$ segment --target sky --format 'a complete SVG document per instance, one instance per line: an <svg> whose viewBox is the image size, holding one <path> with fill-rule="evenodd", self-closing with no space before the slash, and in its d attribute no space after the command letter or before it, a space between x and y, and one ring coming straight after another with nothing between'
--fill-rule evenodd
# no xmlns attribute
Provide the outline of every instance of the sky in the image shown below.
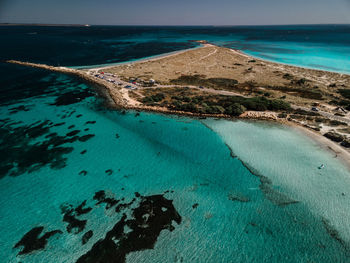
<svg viewBox="0 0 350 263"><path fill-rule="evenodd" d="M37 23L70 24L113 25L253 25L296 24L350 24L350 0L231 0L0 0L0 23Z"/></svg>

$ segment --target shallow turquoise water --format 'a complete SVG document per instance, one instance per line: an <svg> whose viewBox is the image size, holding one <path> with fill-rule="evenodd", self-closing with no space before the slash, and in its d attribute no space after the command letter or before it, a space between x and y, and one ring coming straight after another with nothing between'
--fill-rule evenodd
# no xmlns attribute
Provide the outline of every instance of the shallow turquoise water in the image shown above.
<svg viewBox="0 0 350 263"><path fill-rule="evenodd" d="M245 53L256 57L275 62L314 69L317 69L349 74L350 72L350 60L348 59L350 55L350 51L348 47L340 46L334 46L331 48L317 43L303 42L291 42L287 43L283 42L271 42L267 41L265 42L257 41L256 45L259 47L255 50L245 50ZM290 52L284 52L287 48ZM272 47L273 51L268 50Z"/></svg>
<svg viewBox="0 0 350 263"><path fill-rule="evenodd" d="M60 145L74 147L72 152L63 154L65 167L49 168L50 162L34 171L27 170L16 176L5 175L1 180L0 223L3 227L0 236L0 258L5 262L74 262L85 253L114 226L123 214L105 208L103 204L97 205L93 197L96 191L103 190L110 196L129 202L137 192L145 196L165 193L166 198L172 200L175 208L182 218L180 225L173 222L174 231L162 230L153 249L133 252L125 256L128 262L349 262L348 193L350 182L349 173L338 160L322 150L308 138L288 128L272 124L207 120L203 124L200 120L146 113L125 113L108 110L101 105L101 100L90 97L74 104L57 106L51 105L59 95L54 94L22 100L16 104L0 107L1 116L10 117L11 121L23 121L18 124L7 123L13 129L39 121L50 120L55 124L65 122L62 126L50 126L49 131L22 145L20 151L24 151L36 142L44 141L46 135L54 132L65 137L68 131L79 130L79 135L94 134L92 138L84 142L76 141ZM17 255L22 248L12 248L28 231L37 226L43 226L45 231L62 230L63 234L57 234L48 239L46 247L24 255ZM84 199L93 210L77 218L88 220L85 229L78 233L66 231L67 222L63 222L62 204L79 205ZM63 75L50 74L46 81L60 85L59 94L72 90L84 90L89 88ZM89 230L93 230L93 237L83 246L81 237ZM30 110L10 113L9 108L24 105ZM321 162L326 164L326 168L320 172L317 167ZM133 206L122 211L130 216ZM83 170L87 171L87 175L78 174ZM229 146L237 156L232 156ZM343 197L338 195L342 192L347 194ZM108 175L107 170L112 170L112 174ZM255 169L247 169L247 164Z"/></svg>

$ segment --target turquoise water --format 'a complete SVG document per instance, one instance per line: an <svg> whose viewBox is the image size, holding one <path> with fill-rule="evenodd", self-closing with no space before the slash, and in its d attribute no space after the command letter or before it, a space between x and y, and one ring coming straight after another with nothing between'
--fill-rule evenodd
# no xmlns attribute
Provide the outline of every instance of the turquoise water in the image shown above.
<svg viewBox="0 0 350 263"><path fill-rule="evenodd" d="M118 213L93 199L96 192L104 190L107 196L129 203L138 191L143 197L162 193L166 199L173 200L174 207L181 218L181 223L172 222L173 232L166 229L161 231L152 249L136 251L126 255L126 262L349 262L349 206L349 173L342 164L329 153L322 150L308 138L288 128L274 124L191 119L147 113L109 111L104 107L101 99L89 96L80 101L60 106L56 99L71 90L87 91L89 87L67 76L51 74L40 81L56 84L51 88L60 92L21 100L19 103L0 107L0 115L11 119L3 122L2 128L11 128L14 137L20 127L40 121L50 120L49 130L39 129L37 136L20 143L17 150L22 153L28 151L37 142L46 141L45 136L57 132L51 137L73 138L66 133L78 129L78 136L89 134L96 135L85 142L78 140L61 144L60 147L73 147L72 151L65 151L60 157L50 151L51 147L44 151L33 153L57 157L42 166L20 170L17 163L1 180L0 222L3 227L0 237L0 258L5 262L74 262L93 247L121 218L124 213L132 219L132 209L138 206L134 204ZM56 230L63 231L48 238L44 249L38 249L23 255L18 255L22 248L12 248L29 230L40 226L44 227L44 232ZM84 229L69 232L61 210L64 204L76 207L84 201L91 211L75 218L87 221ZM90 229L94 235L82 246L82 236ZM326 163L326 168L321 171L316 168L321 163ZM28 110L8 110L22 105ZM58 159L59 165L49 168ZM6 147L1 150L11 152ZM124 233L130 231L126 226Z"/></svg>
<svg viewBox="0 0 350 263"><path fill-rule="evenodd" d="M350 61L349 59L350 55L348 47L338 46L333 47L332 49L326 46L316 44L318 43L302 42L290 42L287 44L284 42L270 42L268 41L264 42L256 41L259 48L258 50L244 50L247 54L270 61L314 69L317 69L349 74L350 65ZM280 52L269 51L267 47L272 47L276 50L280 50ZM290 52L283 52L287 47Z"/></svg>

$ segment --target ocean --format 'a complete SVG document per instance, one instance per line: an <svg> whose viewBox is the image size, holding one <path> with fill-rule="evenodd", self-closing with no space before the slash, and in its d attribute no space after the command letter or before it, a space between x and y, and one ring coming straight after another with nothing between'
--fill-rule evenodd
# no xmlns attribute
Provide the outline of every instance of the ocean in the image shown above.
<svg viewBox="0 0 350 263"><path fill-rule="evenodd" d="M205 120L132 111L118 111L108 108L97 89L71 76L8 64L0 62L0 112L1 116L0 173L0 223L3 227L0 236L0 257L2 262L330 262L350 262L350 175L349 171L330 151L326 151L311 139L293 128L262 121L236 121L209 119ZM223 46L238 49L254 56L278 62L340 72L350 72L350 26L345 25L329 26L220 27L115 27L111 26L73 27L50 27L14 26L0 27L0 60L13 59L73 67L125 62L198 46L193 40L205 40ZM324 169L318 170L319 164L326 164Z"/></svg>

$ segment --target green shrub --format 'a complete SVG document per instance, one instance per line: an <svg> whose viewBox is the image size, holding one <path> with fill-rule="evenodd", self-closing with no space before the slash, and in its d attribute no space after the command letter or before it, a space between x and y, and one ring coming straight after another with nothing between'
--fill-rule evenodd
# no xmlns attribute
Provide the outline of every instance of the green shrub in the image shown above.
<svg viewBox="0 0 350 263"><path fill-rule="evenodd" d="M291 108L290 104L287 102L280 100L271 100L268 107L269 110L290 110Z"/></svg>
<svg viewBox="0 0 350 263"><path fill-rule="evenodd" d="M238 103L233 103L233 104L227 107L225 111L225 115L226 114L233 116L238 116L245 112L246 108L242 105Z"/></svg>
<svg viewBox="0 0 350 263"><path fill-rule="evenodd" d="M243 101L242 105L246 107L246 108L250 110L261 111L266 111L268 108L268 101L266 98L262 97L255 97L253 98L249 98L245 100L247 101Z"/></svg>
<svg viewBox="0 0 350 263"><path fill-rule="evenodd" d="M149 104L152 103L152 104L158 102L162 101L165 97L165 95L161 93L159 93L154 95L148 96L142 99L142 102L145 103Z"/></svg>
<svg viewBox="0 0 350 263"><path fill-rule="evenodd" d="M213 105L215 106L210 106L205 109L206 113L211 114L221 114L225 112L225 109L221 106Z"/></svg>
<svg viewBox="0 0 350 263"><path fill-rule="evenodd" d="M280 113L278 116L278 118L286 118L287 116L287 114L283 112L284 113Z"/></svg>
<svg viewBox="0 0 350 263"><path fill-rule="evenodd" d="M302 78L296 81L297 86L298 85L304 85L305 84L307 80L304 78Z"/></svg>
<svg viewBox="0 0 350 263"><path fill-rule="evenodd" d="M350 99L350 89L339 89L338 92L344 97L348 99Z"/></svg>
<svg viewBox="0 0 350 263"><path fill-rule="evenodd" d="M187 102L191 102L191 98L186 96L185 95L182 99L182 101Z"/></svg>

